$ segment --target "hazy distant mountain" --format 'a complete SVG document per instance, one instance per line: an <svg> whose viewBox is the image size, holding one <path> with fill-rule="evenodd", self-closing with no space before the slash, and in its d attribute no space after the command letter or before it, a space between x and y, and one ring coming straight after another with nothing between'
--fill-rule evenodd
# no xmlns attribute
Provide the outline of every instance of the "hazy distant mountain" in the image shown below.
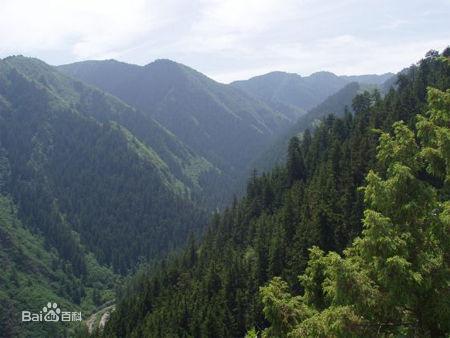
<svg viewBox="0 0 450 338"><path fill-rule="evenodd" d="M316 122L328 115L333 114L339 117L343 116L346 108L350 111L352 111L352 100L358 93L366 89L371 89L368 87L355 82L351 82L335 93L331 95L318 105L310 110L297 121L293 129L295 129L297 134L310 127Z"/></svg>
<svg viewBox="0 0 450 338"><path fill-rule="evenodd" d="M348 76L344 75L340 76L342 78L347 80L351 82L352 81L357 82L363 84L371 84L380 85L384 83L386 81L391 78L396 74L392 73L386 73L384 74L379 74L381 75L376 74L358 75Z"/></svg>
<svg viewBox="0 0 450 338"><path fill-rule="evenodd" d="M71 76L96 86L120 98L129 104L143 111L146 115L155 119L174 134L187 145L223 171L227 175L233 176L237 179L248 170L248 166L259 152L293 120L289 117L232 86L219 83L192 69L181 64L168 60L158 60L145 66L136 66L110 60L108 61L91 61L59 66L60 70Z"/></svg>
<svg viewBox="0 0 450 338"><path fill-rule="evenodd" d="M317 72L305 77L293 73L273 72L243 81L236 81L231 84L262 100L271 106L276 106L287 115L286 107L290 108L292 112L297 113L296 122L285 132L279 135L275 141L266 148L254 162L253 166L265 170L271 169L274 165L285 162L286 151L289 139L293 136L312 126L315 120L319 120L329 114L342 115L346 105L350 108L353 97L360 91L364 89L379 88L384 92L384 84L395 78L394 74L388 73L380 75L371 74L367 75L345 76L338 76L329 72Z"/></svg>
<svg viewBox="0 0 450 338"><path fill-rule="evenodd" d="M381 75L340 76L338 76L330 72L318 72L306 77L293 73L279 72L272 72L264 75L257 76L247 80L233 82L232 85L239 88L271 105L275 104L288 106L297 109L297 117L321 103L325 99L339 90L349 83L354 81L366 84L380 84L393 75L389 73Z"/></svg>
<svg viewBox="0 0 450 338"><path fill-rule="evenodd" d="M303 113L317 104L331 94L335 92L345 85L346 81L331 73L323 72L313 74L308 77L303 77L297 74L281 72L276 71L263 75L254 77L248 80L232 82L232 85L245 91L249 94L267 102L275 104L279 103L294 107L298 109L298 117Z"/></svg>
<svg viewBox="0 0 450 338"><path fill-rule="evenodd" d="M229 85L221 84L188 67L169 60L158 60L145 66L132 65L113 60L81 62L57 67L62 71L71 76L98 87L118 97L156 120L172 132L187 145L221 170L228 182L233 182L244 176L256 158L273 142L284 135L286 131L298 118L353 81L378 84L389 78L391 74L351 76L338 76L329 72L318 72L306 77L291 73L275 72L255 77L245 81L236 81Z"/></svg>
<svg viewBox="0 0 450 338"><path fill-rule="evenodd" d="M346 107L351 113L352 109L352 100L356 95L366 89L371 89L370 85L362 85L356 82L351 82L334 94L331 95L318 105L310 110L306 114L299 118L297 122L288 130L277 138L261 155L255 162L254 165L258 169L266 171L272 169L275 165L283 163L286 159L289 140L294 136L303 133L307 128L311 128L323 118L331 114L339 117L343 117Z"/></svg>

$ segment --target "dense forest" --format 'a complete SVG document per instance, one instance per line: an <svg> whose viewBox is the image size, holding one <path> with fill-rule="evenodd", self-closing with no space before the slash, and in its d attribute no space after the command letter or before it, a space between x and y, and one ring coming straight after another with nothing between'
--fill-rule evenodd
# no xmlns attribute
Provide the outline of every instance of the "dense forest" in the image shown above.
<svg viewBox="0 0 450 338"><path fill-rule="evenodd" d="M223 207L229 204L233 194L248 175L249 167L255 156L292 122L298 116L287 116L280 110L274 109L263 102L230 85L219 83L198 72L191 68L173 61L161 59L144 66L133 65L112 60L79 62L58 67L58 70L70 76L95 86L119 98L160 123L191 149L206 159L220 171L220 175L203 175L199 183L206 188L202 195L209 205L216 201L215 207Z"/></svg>
<svg viewBox="0 0 450 338"><path fill-rule="evenodd" d="M116 120L114 114L126 114L129 120L133 118L133 110L114 98L88 100L93 96L103 95L80 83L69 82L77 91L68 85L62 93L46 83L54 79L51 68L38 61L19 57L2 60L1 94L6 106L0 110L1 125L0 145L10 173L4 179L5 189L19 205L19 217L34 231L44 233L47 239L72 265L76 274L84 274L85 268L82 251L70 231L75 231L79 234L81 241L97 258L101 263L111 265L116 272L124 273L135 265L139 258L154 258L159 254L175 247L177 241L183 242L189 233L204 222L204 213L189 199L185 197L187 188L173 176L155 150L147 146ZM35 72L37 80L30 76L27 66ZM108 116L102 120L100 114ZM57 81L58 86L65 82Z"/></svg>
<svg viewBox="0 0 450 338"><path fill-rule="evenodd" d="M3 271L0 280L0 303L5 310L0 314L0 336L59 335L73 335L73 326L20 325L20 310L39 309L49 298L67 308L82 311L86 316L104 303L114 301L115 289L125 275L133 274L141 263L159 259L185 245L189 235L198 236L207 222L208 214L231 199L231 191L239 192L235 185L246 175L246 169L264 143L268 145L289 119L256 98L251 97L233 86L220 84L185 66L166 60L161 60L146 67L136 67L113 61L81 63L75 66L94 72L90 65L108 70L97 74L111 77L98 79L110 85L132 77L135 89L142 85L144 99L151 93L153 101L130 106L118 98L62 73L62 68L51 66L37 59L20 56L12 56L0 60L0 260ZM177 121L180 116L198 122L189 130L193 139L187 139L179 131L175 134L154 119L154 106L174 114L173 119ZM223 137L214 137L215 144L208 141L208 136L217 135L218 125ZM150 89L139 81L153 83ZM183 103L174 109L173 100ZM228 130L233 130L244 138L231 134ZM127 98L125 90L120 96Z"/></svg>
<svg viewBox="0 0 450 338"><path fill-rule="evenodd" d="M119 98L157 121L198 154L202 156L218 170L219 174L212 170L200 176L198 181L203 190L197 195L209 206L222 208L228 206L234 194L243 195L246 180L253 168L269 170L286 160L284 154L290 137L303 131L315 121L331 113L341 115L356 93L370 86L379 86L393 74L352 76L338 76L329 72L318 72L306 77L283 72L274 72L242 81L236 81L227 85L215 81L189 67L173 61L162 59L143 66L134 65L113 60L79 62L57 67L63 73L99 88Z"/></svg>
<svg viewBox="0 0 450 338"><path fill-rule="evenodd" d="M363 85L357 82L351 82L335 93L326 98L326 99L303 115L285 132L280 135L275 141L270 144L268 148L264 150L254 162L253 166L259 170L268 171L278 165L282 165L286 161L287 155L286 148L287 150L289 142L293 136L301 137L308 128L310 133L322 119L331 114L337 117L342 117L347 112L352 112L352 100L356 95L372 89L376 89L380 86L368 85Z"/></svg>
<svg viewBox="0 0 450 338"><path fill-rule="evenodd" d="M233 202L224 212L215 215L201 241L192 237L183 252L141 270L120 293L117 308L103 331L95 334L106 337L254 337L306 337L352 336L357 337L400 336L446 336L450 333L449 274L449 237L450 79L450 52L448 48L441 54L431 50L423 60L398 76L395 85L384 97L377 91L362 93L353 99L351 114L348 110L343 117L328 116L311 132L306 130L300 139L294 136L289 143L286 164L260 176L255 171L248 182L246 196Z"/></svg>
<svg viewBox="0 0 450 338"><path fill-rule="evenodd" d="M0 61L0 262L2 269L0 280L0 303L3 309L0 316L0 337L30 336L30 331L42 336L63 335L68 328L33 323L21 325L20 310L38 310L50 299L74 310L80 309L86 315L102 302L114 299L114 289L121 276L132 272L140 261L159 258L185 244L189 234L199 232L206 221L206 211L198 202L195 182L210 164L183 145L171 134L157 123L113 97L61 74L52 67L38 60L24 57L10 57Z"/></svg>
<svg viewBox="0 0 450 338"><path fill-rule="evenodd" d="M143 67L106 60L54 67L36 59L17 56L0 59L0 299L0 337L30 336L183 337L423 336L441 337L449 334L449 213L449 123L450 49L441 54L431 50L424 59L381 84L389 76L340 77L324 72L305 78L282 72L228 85L220 84L185 66L163 59ZM89 333L84 325L33 323L20 326L19 311L39 309L50 299L64 308L83 312L83 319L114 303L116 308L104 330ZM321 102L305 114L294 92L310 94L310 105ZM246 187L237 187L258 155L265 164L252 171ZM98 89L77 79L85 76L100 81ZM325 98L316 95L319 87L333 94ZM269 92L261 97L251 91L261 87ZM330 87L322 88L330 78Z"/></svg>
<svg viewBox="0 0 450 338"><path fill-rule="evenodd" d="M120 282L120 278L112 272L110 268L100 265L92 254L87 254L82 256L86 273L80 274L75 271L70 261L59 253L44 236L44 231L39 234L30 230L19 218L18 206L8 197L0 192L0 262L2 269L0 277L0 338L18 337L74 336L74 328L66 323L62 325L44 325L40 323L34 323L20 324L20 311L39 309L50 300L55 301L62 309L69 309L87 314L104 302L114 299L114 288Z"/></svg>

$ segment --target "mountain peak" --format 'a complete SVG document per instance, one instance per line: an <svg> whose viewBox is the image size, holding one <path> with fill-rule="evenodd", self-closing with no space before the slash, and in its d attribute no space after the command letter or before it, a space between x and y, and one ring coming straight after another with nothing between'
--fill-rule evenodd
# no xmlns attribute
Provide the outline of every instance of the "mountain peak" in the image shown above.
<svg viewBox="0 0 450 338"><path fill-rule="evenodd" d="M178 63L177 62L170 59L164 58L159 58L157 59L156 59L152 62L149 64L153 63L160 64L180 64Z"/></svg>
<svg viewBox="0 0 450 338"><path fill-rule="evenodd" d="M280 103L291 106L304 111L310 109L341 88L348 82L340 78L333 73L324 71L311 74L310 76L303 77L295 73L277 71L258 76L245 81L238 81L231 83L235 86L245 91L250 95L255 96L267 103L267 104Z"/></svg>
<svg viewBox="0 0 450 338"><path fill-rule="evenodd" d="M120 61L113 59L105 59L103 60L90 60L80 61L69 64L59 66L57 66L61 68L68 67L72 67L73 65L86 66L131 66L140 67L136 65L133 65Z"/></svg>
<svg viewBox="0 0 450 338"><path fill-rule="evenodd" d="M180 68L181 66L187 67L179 63L169 59L161 58L162 59L157 59L149 63L144 66L145 68L156 67L165 67L166 69L175 68Z"/></svg>
<svg viewBox="0 0 450 338"><path fill-rule="evenodd" d="M255 76L246 81L248 81L261 79L278 80L283 80L291 78L296 78L300 79L301 75L294 73L287 72L283 71L274 71L261 75ZM241 81L237 81L235 82L239 82Z"/></svg>
<svg viewBox="0 0 450 338"><path fill-rule="evenodd" d="M288 118L281 112L274 110L259 100L232 86L219 83L192 68L168 59L158 59L143 67L139 67L132 75L115 69L105 70L86 69L82 71L76 67L67 67L63 70L68 74L113 94L157 121L178 137L193 150L203 156L231 177L247 170L247 166L251 161L254 153L268 144L275 134L287 126Z"/></svg>
<svg viewBox="0 0 450 338"><path fill-rule="evenodd" d="M331 72L327 71L317 71L319 72L315 72L310 75L309 78L322 79L328 78L333 77L331 78L335 78L339 77L335 74Z"/></svg>
<svg viewBox="0 0 450 338"><path fill-rule="evenodd" d="M20 54L18 55L12 55L0 60L5 61L16 63L23 63L27 62L36 64L47 65L44 61L38 59L33 57L28 57Z"/></svg>

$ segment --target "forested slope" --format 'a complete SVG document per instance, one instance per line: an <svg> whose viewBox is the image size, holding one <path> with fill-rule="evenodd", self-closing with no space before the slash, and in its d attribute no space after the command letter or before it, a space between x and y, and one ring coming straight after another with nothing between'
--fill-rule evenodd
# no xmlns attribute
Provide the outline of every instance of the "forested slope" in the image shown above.
<svg viewBox="0 0 450 338"><path fill-rule="evenodd" d="M21 57L14 57L3 60L28 77L46 88L71 107L85 116L93 118L100 122L115 121L126 128L152 151L164 168L164 174L173 181L177 180L183 183L185 192L193 197L200 199L207 193L212 191L210 180L219 185L223 180L223 175L220 171L204 158L200 156L184 144L175 136L153 119L120 101L116 98L103 92L64 75L52 67L36 59Z"/></svg>
<svg viewBox="0 0 450 338"><path fill-rule="evenodd" d="M161 337L166 336L191 337L241 337L249 331L250 336L262 331L265 336L360 336L393 335L418 333L427 336L448 334L448 307L445 303L448 295L448 239L448 95L438 91L450 88L449 49L442 54L432 53L399 77L396 90L392 90L382 99L377 93L358 95L353 102L354 115L348 113L340 119L329 115L313 133L306 132L301 142L295 137L290 141L286 165L261 176L254 175L248 183L246 196L212 220L209 229L200 244L192 240L186 251L138 275L121 296L117 309L105 329L103 336ZM413 138L407 128L414 128L417 122L421 123L418 136L425 147L423 162L415 156L422 148L411 146ZM394 164L398 158L409 166L419 161L411 176ZM364 232L356 247L347 250L345 258L337 258L362 231L364 214ZM418 217L418 232L423 228L427 235L418 238L414 228L414 214ZM392 248L381 253L377 249L377 239ZM430 106L427 106L427 86L438 88L431 92ZM386 229L387 220L388 216L396 226L393 230ZM316 249L309 251L315 245L325 252L337 251L326 256ZM407 291L419 293L420 297L412 300ZM425 225L429 217L433 218L435 228ZM382 135L379 149L379 130L396 136ZM381 213L381 218L371 217L371 210ZM261 299L258 291L272 279L272 284L262 289ZM302 294L300 301L289 294ZM439 126L440 134L434 133L434 125ZM378 177L373 172L367 176L371 169L382 174ZM353 283L357 286L354 296L351 292ZM418 270L416 258L422 262ZM403 124L392 124L402 119ZM433 113L424 115L430 108Z"/></svg>
<svg viewBox="0 0 450 338"><path fill-rule="evenodd" d="M56 302L62 309L72 311L81 311L85 316L101 303L114 298L114 289L120 278L109 269L100 266L92 254L85 254L84 259L86 270L82 276L74 271L72 265L53 247L45 237L32 232L19 221L17 206L7 197L0 194L0 264L2 271L0 275L0 305L2 309L0 313L0 337L60 336L65 335L73 336L76 327L67 323L59 325L43 325L39 323L21 323L21 311L39 311L49 301Z"/></svg>
<svg viewBox="0 0 450 338"><path fill-rule="evenodd" d="M237 183L248 177L249 166L257 154L285 129L292 120L281 112L250 96L234 86L219 83L184 65L168 60L157 60L145 66L130 65L112 60L81 62L58 67L59 70L75 78L96 86L112 94L145 113L149 117L153 118L179 138L184 143L219 169L221 173L219 179L213 176L205 177L203 184L215 187L207 192L209 198L224 196L228 197L228 202Z"/></svg>
<svg viewBox="0 0 450 338"><path fill-rule="evenodd" d="M44 232L48 239L73 265L76 272L83 273L84 265L82 256L71 238L70 231L75 230L80 234L82 243L95 253L100 263L111 264L116 271L124 272L136 263L139 256L152 257L183 242L190 231L201 225L203 215L188 197L187 189L180 180L173 176L168 167L155 150L143 143L122 125L114 121L115 115L133 114L133 110L115 99L106 97L91 101L87 98L103 94L79 83L75 84L85 96L68 99L56 89L61 88L61 82L48 86L45 81L55 79L52 74L45 73L45 63L20 57L1 60L0 94L3 102L0 113L1 121L0 144L10 169L9 181L5 183L6 190L19 206L19 216L29 228ZM26 67L32 72L41 71L38 82L27 74Z"/></svg>
<svg viewBox="0 0 450 338"><path fill-rule="evenodd" d="M278 137L255 161L253 165L260 170L268 171L278 165L282 165L286 160L286 152L290 139L295 136L301 138L304 131L308 129L311 131L320 123L323 118L331 114L337 117L342 117L345 113L346 109L352 113L352 103L353 99L358 93L362 93L366 90L369 91L368 85L361 85L356 82L351 82L335 93L326 98L326 99L303 115L284 133L278 136Z"/></svg>
<svg viewBox="0 0 450 338"><path fill-rule="evenodd" d="M269 285L260 289L265 317L270 321L270 326L262 331L262 337L347 336L362 337L401 336L446 337L450 331L450 305L449 294L450 266L448 258L450 253L450 220L449 181L450 167L448 161L450 157L450 90L442 91L428 86L429 110L423 115L417 115L416 132L402 121L394 122L392 133L382 132L380 138L380 144L377 148L377 159L381 169L368 171L364 188L364 200L366 204L363 220L363 231L342 254L331 251L327 253L316 246L310 249L308 266L299 278L303 291L299 296L290 294L288 284L279 277L274 277ZM252 329L248 335L257 336L256 330Z"/></svg>

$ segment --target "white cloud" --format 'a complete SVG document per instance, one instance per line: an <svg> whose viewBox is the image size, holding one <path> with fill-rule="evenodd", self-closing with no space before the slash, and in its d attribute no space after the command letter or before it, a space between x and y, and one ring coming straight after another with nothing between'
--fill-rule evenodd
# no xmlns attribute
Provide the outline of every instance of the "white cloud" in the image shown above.
<svg viewBox="0 0 450 338"><path fill-rule="evenodd" d="M348 0L193 0L189 1L177 0L0 0L0 58L12 54L24 54L39 57L50 63L56 64L88 59L116 58L127 62L145 64L157 58L170 58L191 66L221 81L229 81L273 70L283 70L305 74L324 69L340 73L364 73L395 71L417 60L430 48L444 48L450 41L450 30L446 15L450 10L448 0L435 0L431 11L427 2L419 0L368 0L364 1Z"/></svg>
<svg viewBox="0 0 450 338"><path fill-rule="evenodd" d="M125 1L119 0L45 0L41 1L25 0L2 0L0 7L0 50L2 54L23 51L27 53L50 49L55 50L64 49L77 58L95 57L114 52L127 47L146 37L151 31L172 23L169 18L170 8L160 5L158 1L132 0Z"/></svg>

